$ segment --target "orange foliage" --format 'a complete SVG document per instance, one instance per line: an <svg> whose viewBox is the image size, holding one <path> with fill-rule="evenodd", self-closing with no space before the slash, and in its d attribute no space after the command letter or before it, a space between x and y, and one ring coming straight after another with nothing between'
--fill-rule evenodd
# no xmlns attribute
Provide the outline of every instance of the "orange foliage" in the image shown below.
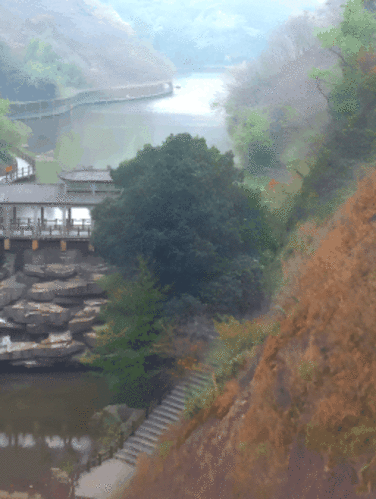
<svg viewBox="0 0 376 499"><path fill-rule="evenodd" d="M310 237L311 257L299 246L291 260L285 263L285 272L289 282L276 300L285 313L276 317L270 313L254 321L259 325L270 325L278 319L281 329L277 336L269 336L264 344L252 380L243 387L238 379L227 382L225 390L209 409L203 409L190 421L182 421L163 436L175 442L165 461L155 456L141 458L138 471L129 487L119 497L126 499L146 499L152 494L155 499L193 498L198 499L281 499L293 497L301 499L339 499L374 498L376 493L376 223L371 218L376 212L376 172L358 181L358 190L325 225L318 227L311 223L300 227L301 237ZM234 321L233 332L227 331L226 338L230 339L247 332L245 328ZM225 331L222 323L217 329Z"/></svg>
<svg viewBox="0 0 376 499"><path fill-rule="evenodd" d="M275 186L276 185L280 183L274 179L272 179L268 184L268 188L269 190L273 190L275 192L274 188Z"/></svg>
<svg viewBox="0 0 376 499"><path fill-rule="evenodd" d="M357 57L357 61L361 69L364 73L368 73L376 68L376 55L372 50L367 52L365 51L364 47L362 47L359 52L358 56Z"/></svg>

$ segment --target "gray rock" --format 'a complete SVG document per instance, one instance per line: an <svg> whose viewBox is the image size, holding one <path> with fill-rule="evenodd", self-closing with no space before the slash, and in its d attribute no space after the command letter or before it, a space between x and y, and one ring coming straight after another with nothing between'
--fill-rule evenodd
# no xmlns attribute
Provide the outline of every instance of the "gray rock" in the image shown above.
<svg viewBox="0 0 376 499"><path fill-rule="evenodd" d="M21 283L17 283L15 276L12 277L0 282L0 307L3 307L16 300L20 298L26 289L26 285Z"/></svg>
<svg viewBox="0 0 376 499"><path fill-rule="evenodd" d="M99 286L101 285L97 284L97 282L100 278L104 277L104 274L100 274L96 273L89 278L87 286L87 294L94 295L101 295L105 294L105 293L104 289Z"/></svg>
<svg viewBox="0 0 376 499"><path fill-rule="evenodd" d="M63 282L61 281L61 285L55 291L55 296L81 296L87 294L87 282L79 277L76 277Z"/></svg>
<svg viewBox="0 0 376 499"><path fill-rule="evenodd" d="M77 273L76 266L67 264L49 264L44 267L45 276L49 278L66 279L75 276Z"/></svg>
<svg viewBox="0 0 376 499"><path fill-rule="evenodd" d="M41 324L26 324L26 333L32 335L40 335L38 336L48 333L52 327L48 324L44 323Z"/></svg>
<svg viewBox="0 0 376 499"><path fill-rule="evenodd" d="M97 341L97 334L93 331L89 331L91 332L86 332L82 335L84 342L87 346L91 348L95 348Z"/></svg>
<svg viewBox="0 0 376 499"><path fill-rule="evenodd" d="M27 264L24 265L23 273L28 276L43 278L45 274L43 266L39 265Z"/></svg>
<svg viewBox="0 0 376 499"><path fill-rule="evenodd" d="M0 324L0 334L6 334L19 333L25 331L25 325L8 321L5 320L4 323L1 319Z"/></svg>
<svg viewBox="0 0 376 499"><path fill-rule="evenodd" d="M39 278L34 276L34 277L26 275L22 271L18 271L15 275L16 277L16 281L19 283L25 284L27 288L31 287L34 284L38 282L39 282Z"/></svg>
<svg viewBox="0 0 376 499"><path fill-rule="evenodd" d="M77 312L68 323L69 329L73 332L71 333L76 333L90 329L93 324L97 321L97 317L100 311L100 307L94 307L86 306L85 308Z"/></svg>
<svg viewBox="0 0 376 499"><path fill-rule="evenodd" d="M45 323L53 325L62 325L68 321L71 315L71 311L67 309L51 303L45 303L29 302L25 300L21 300L14 305L6 307L6 313L10 315L12 319L16 322L30 324L35 324L39 325Z"/></svg>
<svg viewBox="0 0 376 499"><path fill-rule="evenodd" d="M63 357L67 357L84 351L85 347L84 343L79 342L74 340L70 343L65 344L59 343L53 343L48 345L44 345L38 344L33 353L36 358L41 357L52 357L56 358Z"/></svg>
<svg viewBox="0 0 376 499"><path fill-rule="evenodd" d="M76 306L82 307L84 303L83 299L79 297L75 298L61 297L55 297L53 301L53 303L66 307L78 307Z"/></svg>
<svg viewBox="0 0 376 499"><path fill-rule="evenodd" d="M31 290L30 288L27 293L27 297L29 300L40 301L51 301L54 299L56 290L61 287L62 281L55 281L39 283L32 284Z"/></svg>

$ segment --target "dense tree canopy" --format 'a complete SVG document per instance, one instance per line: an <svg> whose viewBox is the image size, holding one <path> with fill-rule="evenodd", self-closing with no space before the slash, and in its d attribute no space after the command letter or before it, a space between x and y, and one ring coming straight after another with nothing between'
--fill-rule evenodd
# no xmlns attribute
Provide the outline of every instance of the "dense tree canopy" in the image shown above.
<svg viewBox="0 0 376 499"><path fill-rule="evenodd" d="M165 290L159 289L153 277L148 271L143 260L139 258L139 276L131 283L124 280L120 274L114 274L101 279L101 285L108 293L109 300L99 316L105 321L105 326L97 328L97 344L93 354L91 354L82 361L100 369L101 373L96 375L107 379L110 388L117 396L121 395L121 400L132 407L143 407L150 402L153 388L157 383L158 377L169 362L165 355L156 353L151 347L163 336L163 323L161 318L162 304L165 299Z"/></svg>
<svg viewBox="0 0 376 499"><path fill-rule="evenodd" d="M8 99L12 101L26 101L39 100L53 98L56 96L56 84L50 79L43 78L41 74L32 75L28 69L19 58L15 57L11 51L9 46L4 42L0 40L0 96Z"/></svg>
<svg viewBox="0 0 376 499"><path fill-rule="evenodd" d="M0 165L3 164L7 165L14 161L11 150L13 146L20 146L23 142L27 142L27 139L31 131L30 127L19 121L12 121L6 116L9 111L9 101L5 99L0 99Z"/></svg>
<svg viewBox="0 0 376 499"><path fill-rule="evenodd" d="M115 184L125 189L120 198L103 203L92 210L95 226L91 242L101 256L124 270L134 267L138 255L143 255L162 286L171 285L170 295L179 296L186 294L198 297L202 287L229 270L232 260L243 253L255 258L260 255L262 245L268 243L268 236L256 198L248 195L240 185L244 174L234 167L232 151L222 154L214 147L208 149L205 139L193 138L188 134L181 134L176 136L170 135L162 146L154 147L147 145L131 160L121 163L118 169L111 172Z"/></svg>

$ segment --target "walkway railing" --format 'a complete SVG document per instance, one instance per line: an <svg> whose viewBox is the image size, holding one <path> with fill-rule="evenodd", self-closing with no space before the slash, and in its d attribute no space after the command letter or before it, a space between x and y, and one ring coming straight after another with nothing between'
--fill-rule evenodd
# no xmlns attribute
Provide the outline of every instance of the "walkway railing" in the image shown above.
<svg viewBox="0 0 376 499"><path fill-rule="evenodd" d="M9 237L24 237L28 238L41 237L55 237L59 238L66 237L90 238L92 227L91 219L81 219L80 221L76 219L72 219L64 225L62 220L56 219L51 220L38 218L36 226L32 218L21 218L11 219L9 228L10 232ZM4 217L0 217L0 236L7 237Z"/></svg>
<svg viewBox="0 0 376 499"><path fill-rule="evenodd" d="M26 167L17 168L17 167L13 169L9 172L6 172L6 181L9 182L14 182L20 179L30 178L31 177L35 176L36 173L35 166L28 164L28 166Z"/></svg>
<svg viewBox="0 0 376 499"><path fill-rule="evenodd" d="M104 102L113 102L156 97L171 94L173 91L172 81L166 80L167 81L151 82L147 83L115 87L108 89L87 89L76 92L72 97L38 101L10 102L8 117L11 119L21 120L31 118L38 118L63 114L70 111L78 105L93 104Z"/></svg>

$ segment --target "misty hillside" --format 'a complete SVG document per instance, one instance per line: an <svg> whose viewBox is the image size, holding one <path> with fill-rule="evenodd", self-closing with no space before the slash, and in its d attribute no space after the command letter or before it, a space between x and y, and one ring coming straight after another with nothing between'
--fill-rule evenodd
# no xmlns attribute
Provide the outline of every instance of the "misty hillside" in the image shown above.
<svg viewBox="0 0 376 499"><path fill-rule="evenodd" d="M214 373L212 385L187 401L186 417L168 428L159 441L159 451L150 456L140 454L136 473L130 482L112 494L111 499L143 499L153 494L155 499L186 497L237 499L339 499L374 498L376 489L375 388L376 362L374 304L375 299L376 77L375 2L349 0L344 16L334 23L337 31L332 31L329 20L341 4L341 0L327 3L327 15L321 20L327 29L318 34L319 44L289 36L288 26L282 27L260 60L238 68L230 97L224 105L235 146L244 153L242 167L262 175L272 159L277 167L296 173L291 184L269 180L264 195L280 222L281 246L265 266L273 301L269 311L254 320L239 321L230 316L214 324L221 338L208 357L222 364ZM254 144L269 145L269 157L256 154ZM294 19L295 27L308 27L307 18ZM200 363L193 360L188 369L200 368ZM255 175L250 174L248 180L251 186Z"/></svg>
<svg viewBox="0 0 376 499"><path fill-rule="evenodd" d="M0 41L7 45L20 66L35 79L42 75L46 80L45 73L41 74L40 61L34 61L33 65L24 66L28 47L34 39L51 46L51 51L60 57L62 63L77 66L82 72L85 81L81 86L104 87L172 78L173 66L167 59L141 42L128 24L120 20L114 11L80 0L55 1L43 0L37 3L26 0L15 1L5 0L0 5Z"/></svg>

